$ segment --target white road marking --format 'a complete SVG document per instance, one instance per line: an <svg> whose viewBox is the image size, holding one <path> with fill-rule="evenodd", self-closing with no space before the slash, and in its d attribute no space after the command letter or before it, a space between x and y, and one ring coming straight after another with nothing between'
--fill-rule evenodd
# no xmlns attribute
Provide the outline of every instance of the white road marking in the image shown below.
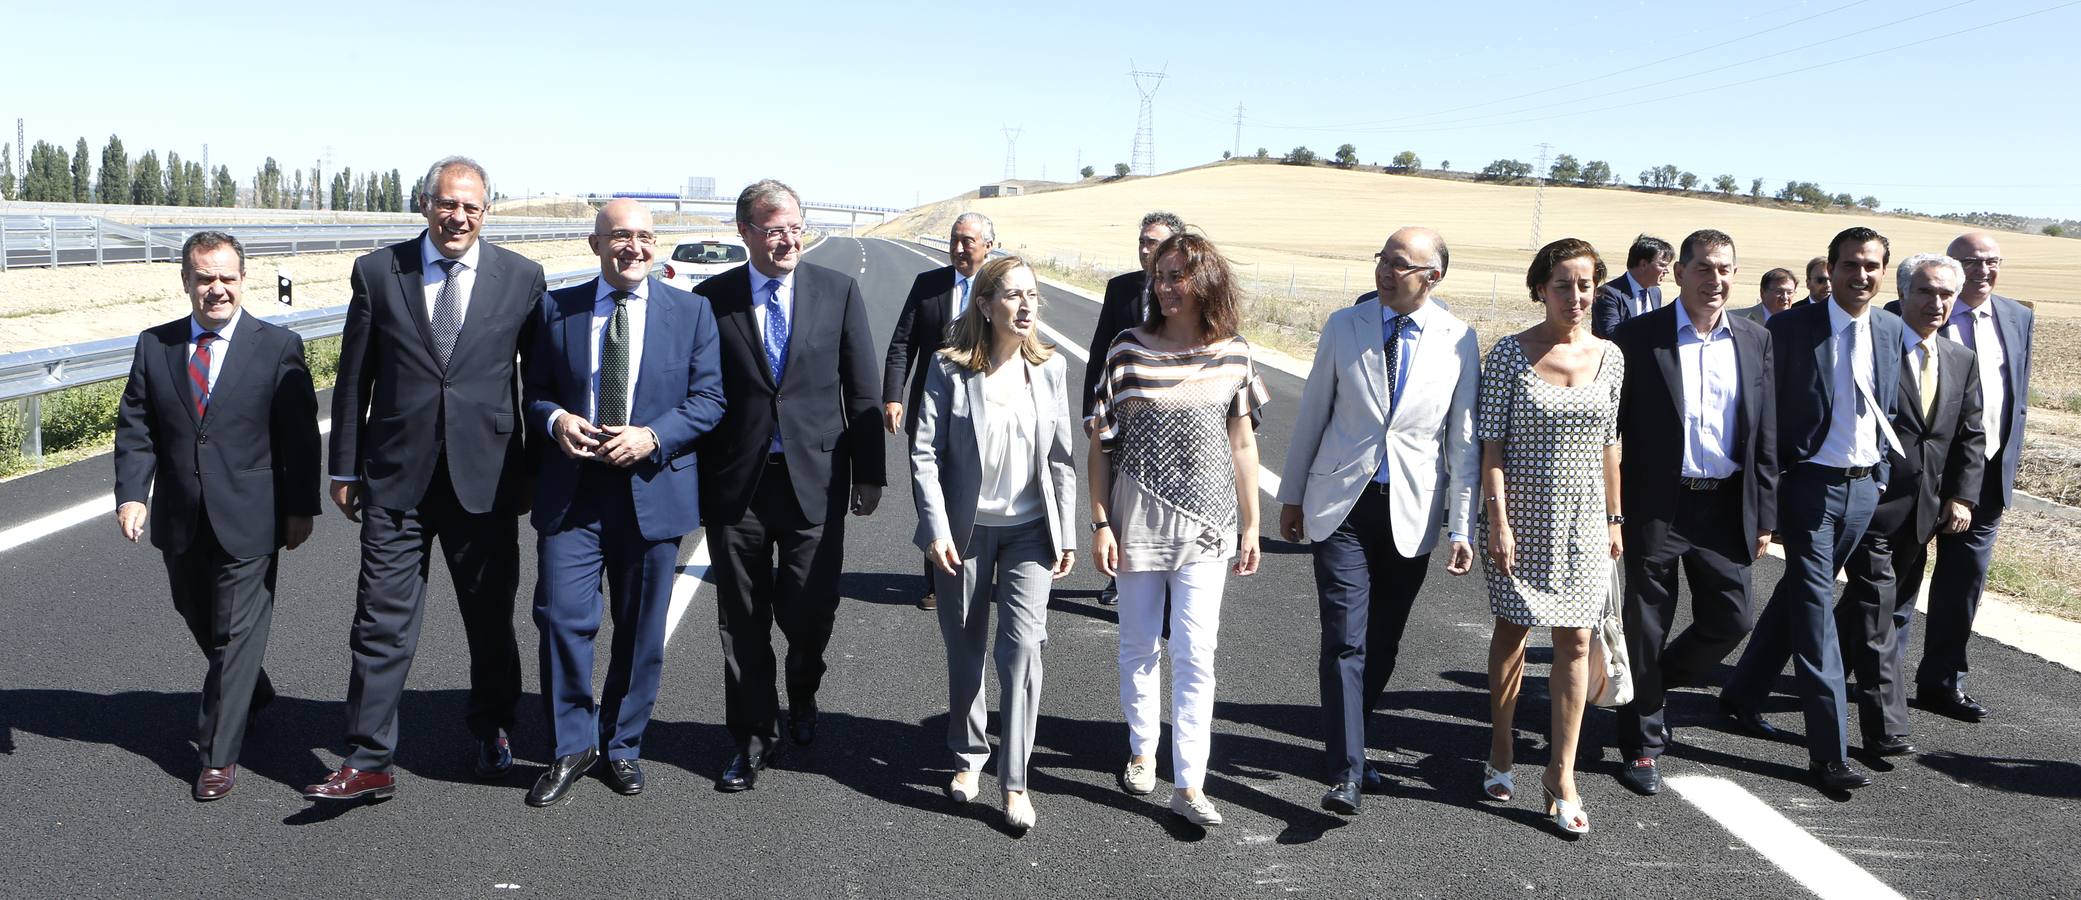
<svg viewBox="0 0 2081 900"><path fill-rule="evenodd" d="M117 507L113 496L104 496L69 506L21 524L0 531L0 554L75 526L113 513ZM321 436L329 434L331 427L331 419L320 420L319 429Z"/></svg>
<svg viewBox="0 0 2081 900"><path fill-rule="evenodd" d="M704 537L699 538L686 564L680 567L674 584L665 627L665 641L667 645L675 632L698 590L704 581L711 563Z"/></svg>
<svg viewBox="0 0 2081 900"><path fill-rule="evenodd" d="M1820 898L1901 898L1900 894L1730 780L1718 776L1669 776L1664 781L1687 800Z"/></svg>

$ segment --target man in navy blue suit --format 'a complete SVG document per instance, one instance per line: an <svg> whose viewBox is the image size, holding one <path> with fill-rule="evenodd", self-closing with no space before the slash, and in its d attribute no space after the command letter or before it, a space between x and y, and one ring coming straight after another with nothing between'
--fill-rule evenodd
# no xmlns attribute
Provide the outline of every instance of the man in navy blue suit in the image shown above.
<svg viewBox="0 0 2081 900"><path fill-rule="evenodd" d="M1609 340L1622 322L1663 307L1660 283L1669 276L1676 253L1669 243L1652 235L1640 234L1629 249L1625 272L1600 287L1592 305L1592 329L1595 336Z"/></svg>
<svg viewBox="0 0 2081 900"><path fill-rule="evenodd" d="M599 279L547 294L534 316L523 394L527 427L554 440L557 452L541 453L531 521L538 532L538 571L533 618L541 634L540 662L556 757L525 798L530 806L548 806L566 797L573 784L605 756L605 780L618 794L639 794L645 781L636 759L656 699L681 536L697 528L699 504L695 441L722 419L723 396L717 328L707 301L648 277L657 249L652 217L644 205L627 199L612 201L599 212L589 243L602 262ZM601 625L603 569L613 627L612 659L598 704L593 695L593 641Z"/></svg>
<svg viewBox="0 0 2081 900"><path fill-rule="evenodd" d="M1780 461L1778 539L1785 549L1786 568L1721 696L1721 707L1748 733L1774 739L1780 735L1758 712L1777 675L1791 659L1803 705L1811 777L1825 790L1841 791L1870 784L1870 778L1847 762L1844 667L1834 620L1835 578L1861 540L1889 478L1888 453L1903 452L1892 426L1904 351L1902 319L1872 305L1890 262L1890 246L1884 235L1863 226L1840 231L1827 251L1832 285L1831 302L1796 307L1771 318Z"/></svg>

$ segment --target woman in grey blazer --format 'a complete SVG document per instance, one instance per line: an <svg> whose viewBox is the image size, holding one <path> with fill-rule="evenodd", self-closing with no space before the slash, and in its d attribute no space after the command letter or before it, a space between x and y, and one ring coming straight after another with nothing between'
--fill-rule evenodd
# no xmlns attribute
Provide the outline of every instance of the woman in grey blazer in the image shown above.
<svg viewBox="0 0 2081 900"><path fill-rule="evenodd" d="M946 790L957 803L968 803L979 794L979 771L989 755L983 685L991 606L999 606L994 654L1002 699L1003 738L998 769L1007 826L1023 832L1036 818L1026 791L1026 771L1033 744L1042 679L1041 653L1047 642L1045 619L1051 580L1066 576L1073 562L1074 474L1064 361L1038 335L1039 293L1033 271L1018 257L988 262L975 274L971 305L950 325L947 343L928 373L911 455L918 524L915 540L933 566L939 623L947 651L949 703L948 743L960 764Z"/></svg>

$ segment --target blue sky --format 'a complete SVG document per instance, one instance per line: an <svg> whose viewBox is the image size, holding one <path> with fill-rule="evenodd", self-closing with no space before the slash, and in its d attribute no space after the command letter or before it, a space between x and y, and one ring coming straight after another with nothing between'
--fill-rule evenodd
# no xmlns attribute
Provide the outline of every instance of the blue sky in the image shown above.
<svg viewBox="0 0 2081 900"><path fill-rule="evenodd" d="M667 3L363 3L61 4L3 0L9 33L0 118L25 117L30 140L102 142L116 132L134 156L149 148L228 165L244 181L266 154L306 169L330 149L335 165L411 171L448 152L478 156L505 194L678 188L689 175L714 176L725 191L758 177L781 177L812 198L900 206L956 193L1003 176L1006 126L1019 127L1018 176L1068 178L1080 162L1105 170L1130 159L1138 102L1129 64L1168 73L1155 99L1155 162L1159 172L1208 161L1234 145L1236 105L1243 105L1242 152L1308 145L1324 156L1347 140L1370 162L1406 149L1464 171L1505 156L1533 162L1542 141L1582 159L1605 158L1626 178L1665 162L1704 176L1763 177L1772 191L1791 178L1925 212L1984 210L2081 219L2081 177L2072 164L2081 121L2070 98L2081 2L2056 0L1752 0L1748 3L1608 2L1173 4Z"/></svg>

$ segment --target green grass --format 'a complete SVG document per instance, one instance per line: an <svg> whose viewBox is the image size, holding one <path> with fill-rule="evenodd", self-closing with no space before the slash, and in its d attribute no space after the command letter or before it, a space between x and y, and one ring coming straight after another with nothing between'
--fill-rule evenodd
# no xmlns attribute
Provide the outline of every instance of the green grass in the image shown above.
<svg viewBox="0 0 2081 900"><path fill-rule="evenodd" d="M2062 573L2057 561L2035 558L2035 554L2010 546L1998 545L1988 573L1987 588L2016 600L2028 608L2070 620L2081 621L2081 589L2077 589L2071 573Z"/></svg>
<svg viewBox="0 0 2081 900"><path fill-rule="evenodd" d="M112 444L114 426L124 384L120 379L53 393L43 396L43 458L33 462L21 455L23 431L19 401L0 402L0 477L8 477L65 465L107 451ZM340 341L337 337L311 341L306 348L307 361L319 391L330 387L335 379Z"/></svg>

